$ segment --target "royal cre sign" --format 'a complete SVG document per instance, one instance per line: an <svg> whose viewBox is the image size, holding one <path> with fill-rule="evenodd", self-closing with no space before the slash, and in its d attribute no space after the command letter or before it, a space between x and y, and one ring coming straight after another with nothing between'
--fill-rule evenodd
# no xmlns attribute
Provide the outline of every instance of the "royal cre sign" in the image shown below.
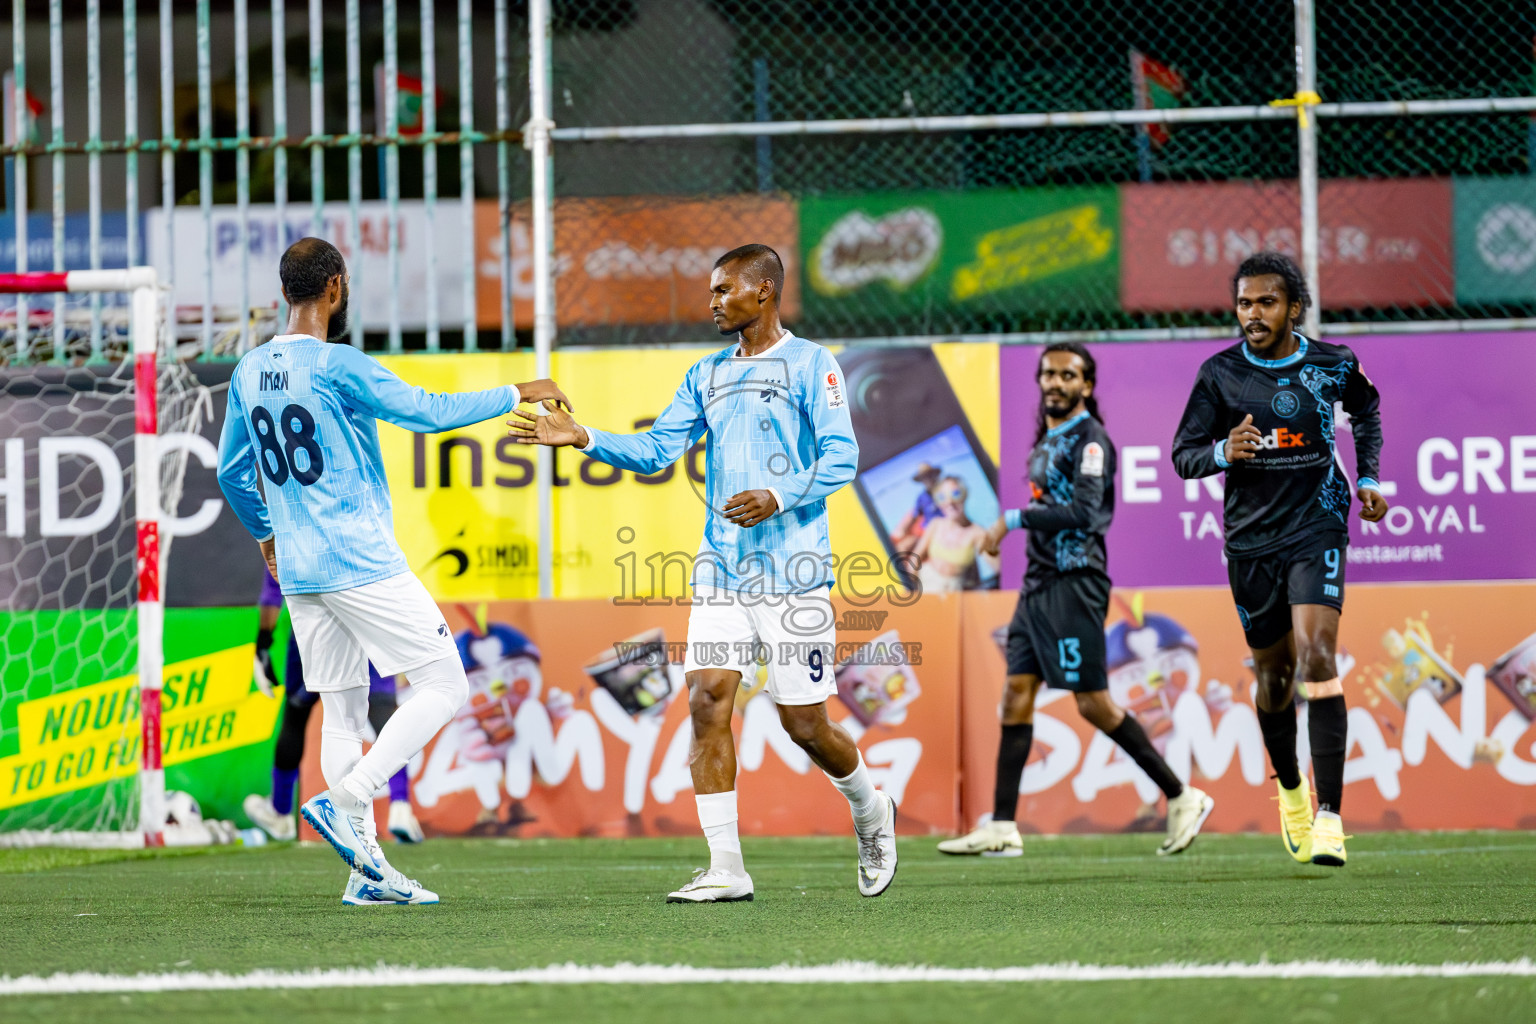
<svg viewBox="0 0 1536 1024"><path fill-rule="evenodd" d="M1350 512L1349 582L1536 579L1536 432L1536 409L1529 400L1529 382L1536 378L1536 349L1528 336L1510 333L1383 336L1335 339L1351 348L1380 391L1384 442L1381 461L1382 490L1393 507L1380 524L1358 520L1358 502ZM1172 471L1171 442L1199 365L1230 342L1147 343L1098 347L1098 400L1119 454L1116 517L1108 539L1111 576L1121 586L1226 585L1222 558L1222 477L1185 482ZM1033 430L1033 401L1002 403L1002 485L1004 507L1024 502L1021 479ZM1000 356L1003 393L1030 394L1038 351L1005 346ZM1469 361L1501 368L1473 389L1446 387L1444 373ZM1354 440L1346 421L1339 424L1338 451L1353 480ZM1022 550L1005 545L1003 579L1023 571Z"/></svg>

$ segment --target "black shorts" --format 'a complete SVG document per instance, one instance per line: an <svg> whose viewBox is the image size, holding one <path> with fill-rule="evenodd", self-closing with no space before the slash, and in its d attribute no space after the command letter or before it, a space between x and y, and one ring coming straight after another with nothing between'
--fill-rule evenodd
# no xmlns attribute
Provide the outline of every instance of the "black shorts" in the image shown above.
<svg viewBox="0 0 1536 1024"><path fill-rule="evenodd" d="M1228 562L1229 582L1248 646L1254 649L1270 648L1292 630L1291 607L1297 605L1323 605L1341 610L1344 602L1347 533L1327 532L1304 536L1283 550L1249 559L1230 558Z"/></svg>
<svg viewBox="0 0 1536 1024"><path fill-rule="evenodd" d="M1007 634L1007 674L1041 676L1050 687L1081 692L1107 690L1105 627L1112 585L1105 575L1086 572L1060 577L1037 589L1021 595Z"/></svg>

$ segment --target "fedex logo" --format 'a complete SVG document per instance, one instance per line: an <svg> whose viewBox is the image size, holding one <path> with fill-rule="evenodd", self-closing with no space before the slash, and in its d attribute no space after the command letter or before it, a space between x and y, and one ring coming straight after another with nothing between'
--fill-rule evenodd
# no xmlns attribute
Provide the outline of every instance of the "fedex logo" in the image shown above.
<svg viewBox="0 0 1536 1024"><path fill-rule="evenodd" d="M1264 450L1272 450L1305 447L1305 433L1292 431L1284 427L1278 427L1262 437L1259 447Z"/></svg>

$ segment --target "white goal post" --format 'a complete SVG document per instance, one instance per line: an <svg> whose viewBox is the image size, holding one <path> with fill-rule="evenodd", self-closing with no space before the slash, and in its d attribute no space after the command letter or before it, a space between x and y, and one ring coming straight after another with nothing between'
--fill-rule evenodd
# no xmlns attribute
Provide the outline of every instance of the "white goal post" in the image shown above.
<svg viewBox="0 0 1536 1024"><path fill-rule="evenodd" d="M150 266L123 269L0 274L0 294L123 292L130 296L129 331L133 363L135 492L137 673L140 701L139 829L144 846L164 845L165 794L161 739L161 692L163 669L163 606L161 584L160 514L163 508L158 458L158 403L157 398L160 294L156 271ZM18 315L18 330L24 326L23 318Z"/></svg>

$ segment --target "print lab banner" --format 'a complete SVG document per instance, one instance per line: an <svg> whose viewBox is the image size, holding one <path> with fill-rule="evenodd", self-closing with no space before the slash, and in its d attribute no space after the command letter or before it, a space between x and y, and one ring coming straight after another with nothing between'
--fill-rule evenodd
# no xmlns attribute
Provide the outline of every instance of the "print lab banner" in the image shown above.
<svg viewBox="0 0 1536 1024"><path fill-rule="evenodd" d="M1299 190L1294 183L1180 183L1121 186L1121 203L1124 257L1121 263L1121 303L1129 311L1217 310L1231 307L1230 276L1244 258L1263 249L1275 249L1299 258ZM1448 305L1453 301L1451 186L1449 180L1413 179L1373 181L1329 180L1321 183L1319 198L1319 252L1323 308Z"/></svg>
<svg viewBox="0 0 1536 1024"><path fill-rule="evenodd" d="M622 606L592 601L443 604L470 680L470 700L411 769L418 816L430 835L576 836L697 835L689 761L692 730L682 669L689 607L681 605ZM903 607L887 602L861 609L836 601L840 625L834 675L838 691L827 703L829 715L854 735L876 784L896 798L902 809L897 828L904 834L947 834L957 826L960 599L954 595ZM760 671L738 693L735 720L742 831L770 835L847 835L852 853L852 830L847 803L783 730ZM312 722L302 783L306 795L323 788L318 765L318 722ZM787 652L777 649L762 654L783 661Z"/></svg>
<svg viewBox="0 0 1536 1024"><path fill-rule="evenodd" d="M1392 509L1379 525L1359 521L1357 501L1350 511L1349 583L1449 580L1529 580L1536 574L1536 406L1530 401L1529 382L1536 378L1536 335L1508 333L1385 336L1337 339L1351 348L1380 391L1384 440L1380 477ZM1221 476L1184 482L1173 472L1171 441L1200 364L1228 342L1190 342L1098 346L1098 401L1119 454L1116 515L1109 537L1110 571L1117 585L1135 587L1223 585ZM1002 392L1022 397L1002 403L1002 483L1004 508L1023 504L1027 456L1034 428L1038 350L1008 346L1001 354ZM1017 579L1024 568L1022 538L1015 534L1004 545L1003 579ZM1495 367L1472 387L1450 386L1445 375L1454 367ZM1354 438L1344 421L1337 431L1339 453L1354 480Z"/></svg>
<svg viewBox="0 0 1536 1024"><path fill-rule="evenodd" d="M1536 586L1529 584L1441 584L1414 586L1363 586L1351 588L1340 635L1339 660L1349 712L1343 815L1351 832L1397 829L1532 829L1536 817ZM1217 805L1205 828L1212 831L1277 833L1274 787L1252 699L1253 678L1240 628L1224 591L1212 588L1136 591L1117 588L1106 627L1110 695L1136 715L1174 772L1212 794ZM1021 830L1043 833L1161 831L1158 789L1108 738L1083 722L1068 692L1046 688L1036 704L1032 758L1024 770L1018 813ZM997 711L1005 671L1001 643L1014 608L1014 594L965 594L963 615L962 816L967 828L992 809L991 790L998 733ZM1298 728L1303 772L1308 770L1306 709ZM1146 837L1149 856L1160 836Z"/></svg>
<svg viewBox="0 0 1536 1024"><path fill-rule="evenodd" d="M398 294L400 322L406 331L425 328L429 239L435 239L439 322L448 330L463 324L461 232L459 212L440 203L431 233L422 201L399 203L399 292L390 277L388 259L389 205L381 200L360 203L360 253L351 250L351 214L347 202L325 203L321 236L336 245L347 261L351 277L350 311L369 330L388 329L391 294ZM175 259L167 249L165 208L150 209L145 215L145 242L150 262L172 286L175 305L200 310L204 300L206 256L205 244L212 249L212 305L237 311L241 295L242 236L240 220L235 206L216 205L206 231L200 209L176 206L170 215ZM309 204L290 204L280 225L274 205L252 204L245 244L248 249L248 287L252 307L276 308L281 298L277 264L288 245L314 232ZM220 319L236 319L226 312Z"/></svg>

